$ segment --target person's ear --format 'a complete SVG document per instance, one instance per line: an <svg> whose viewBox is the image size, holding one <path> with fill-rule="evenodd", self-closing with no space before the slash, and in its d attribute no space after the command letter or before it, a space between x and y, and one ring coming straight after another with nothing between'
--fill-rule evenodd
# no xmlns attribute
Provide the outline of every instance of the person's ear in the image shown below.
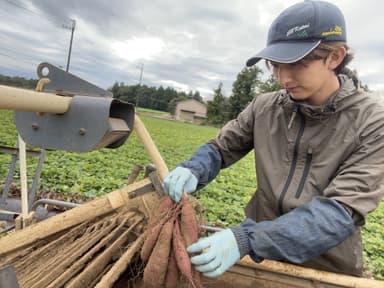
<svg viewBox="0 0 384 288"><path fill-rule="evenodd" d="M339 47L330 53L331 54L327 57L328 67L331 70L335 70L342 62L346 56L347 52L346 48L343 46L341 47Z"/></svg>

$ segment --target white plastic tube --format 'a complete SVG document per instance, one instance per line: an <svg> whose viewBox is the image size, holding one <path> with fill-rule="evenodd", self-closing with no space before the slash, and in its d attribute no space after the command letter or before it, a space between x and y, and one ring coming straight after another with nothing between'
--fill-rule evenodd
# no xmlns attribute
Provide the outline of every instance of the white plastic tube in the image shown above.
<svg viewBox="0 0 384 288"><path fill-rule="evenodd" d="M24 222L26 218L27 220L28 214L28 196L27 175L26 154L26 147L25 143L19 134L18 139L19 153L20 173L21 195L21 202L22 214L21 212L23 223L23 229L25 226Z"/></svg>

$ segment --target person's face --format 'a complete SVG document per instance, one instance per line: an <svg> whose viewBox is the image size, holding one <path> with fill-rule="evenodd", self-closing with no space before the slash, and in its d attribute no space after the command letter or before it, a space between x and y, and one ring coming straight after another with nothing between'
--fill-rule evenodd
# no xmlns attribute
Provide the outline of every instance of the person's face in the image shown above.
<svg viewBox="0 0 384 288"><path fill-rule="evenodd" d="M338 57L334 57L333 52L323 59L311 60L304 59L295 63L287 64L278 63L274 62L270 62L273 69L273 75L280 85L288 91L294 100L304 100L310 104L315 105L320 105L327 101L327 100L332 93L338 89L339 85L337 78L333 70L342 62L337 60Z"/></svg>

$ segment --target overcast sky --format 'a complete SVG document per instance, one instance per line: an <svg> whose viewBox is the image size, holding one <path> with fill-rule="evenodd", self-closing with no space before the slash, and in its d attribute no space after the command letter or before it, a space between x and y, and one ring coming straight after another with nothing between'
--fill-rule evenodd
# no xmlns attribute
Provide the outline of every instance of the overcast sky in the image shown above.
<svg viewBox="0 0 384 288"><path fill-rule="evenodd" d="M297 2L288 0L108 0L0 0L0 74L37 78L36 69L39 63L46 62L66 68L71 32L67 27L71 27L71 19L76 20L70 66L70 72L103 88L111 87L115 81L133 85L139 83L141 66L143 65L143 84L150 86L170 86L180 90L191 91L199 91L203 97L209 98L213 91L222 81L225 93L228 97L237 74L244 67L246 60L265 46L268 28L273 19L285 8ZM384 88L384 80L382 70L384 66L384 34L381 29L384 25L384 2L377 0L354 1L350 0L331 1L340 7L344 13L347 25L348 42L355 53L355 58L349 67L357 70L363 83L376 90ZM264 70L264 63L259 64Z"/></svg>

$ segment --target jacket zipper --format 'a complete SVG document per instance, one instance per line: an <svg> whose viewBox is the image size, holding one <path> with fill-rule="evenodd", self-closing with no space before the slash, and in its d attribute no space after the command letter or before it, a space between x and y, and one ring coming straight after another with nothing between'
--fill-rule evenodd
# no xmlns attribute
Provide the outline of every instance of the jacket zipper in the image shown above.
<svg viewBox="0 0 384 288"><path fill-rule="evenodd" d="M310 169L312 160L312 150L310 147L308 150L304 168L302 176L300 180L300 181L297 192L296 191L295 198L297 199L300 197L303 190L304 185Z"/></svg>
<svg viewBox="0 0 384 288"><path fill-rule="evenodd" d="M302 136L304 132L305 124L305 119L300 113L300 125L298 133L295 142L293 154L293 157L288 176L278 201L278 207L280 214L283 214L283 206L282 208L284 198L286 193L287 193L288 189L294 175L295 170L296 168L298 157L298 153L300 141Z"/></svg>
<svg viewBox="0 0 384 288"><path fill-rule="evenodd" d="M296 106L293 107L292 112L288 125L288 130L290 130L292 126L294 120L297 114L298 108L297 104Z"/></svg>

